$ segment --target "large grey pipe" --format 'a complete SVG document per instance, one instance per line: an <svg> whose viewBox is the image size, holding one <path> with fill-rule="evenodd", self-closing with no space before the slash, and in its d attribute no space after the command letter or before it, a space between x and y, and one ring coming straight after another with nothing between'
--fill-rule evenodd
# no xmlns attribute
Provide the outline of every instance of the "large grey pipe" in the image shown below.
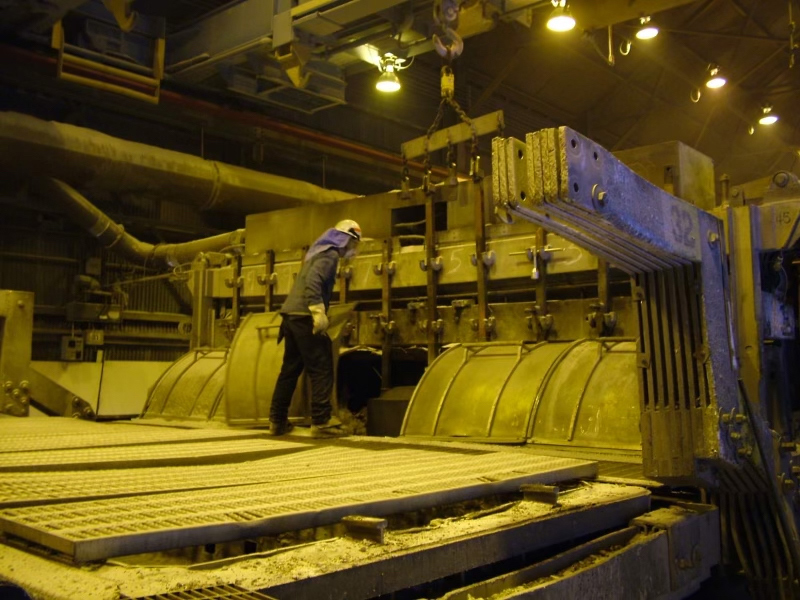
<svg viewBox="0 0 800 600"><path fill-rule="evenodd" d="M45 121L15 112L1 112L0 117L0 170L5 176L22 181L41 175L50 176L90 194L97 192L139 195L190 204L202 210L218 210L240 214L247 214L297 206L307 203L324 203L353 198L354 194L325 189L307 182L251 170L143 144L122 140L88 129L60 123Z"/></svg>
<svg viewBox="0 0 800 600"><path fill-rule="evenodd" d="M192 261L199 252L219 251L227 247L241 245L244 241L244 230L240 229L235 231L184 243L154 245L139 240L127 233L122 225L115 222L76 190L64 182L48 177L35 180L34 188L40 195L56 204L77 224L84 228L100 242L104 247L112 249L131 261L144 263L155 266L172 267Z"/></svg>

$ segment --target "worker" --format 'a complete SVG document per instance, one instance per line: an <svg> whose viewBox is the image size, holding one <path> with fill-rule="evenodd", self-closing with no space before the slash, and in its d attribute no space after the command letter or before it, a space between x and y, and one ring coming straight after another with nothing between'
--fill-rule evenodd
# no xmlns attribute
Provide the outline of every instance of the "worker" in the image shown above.
<svg viewBox="0 0 800 600"><path fill-rule="evenodd" d="M273 395L270 411L270 435L287 434L293 428L288 419L288 412L297 381L304 368L309 376L312 391L311 410L312 423L311 432L313 437L338 437L348 434L338 416L332 414L331 396L334 382L332 343L326 332L328 325L327 314L340 258L354 256L361 238L360 226L350 219L341 221L323 233L311 246L305 256L303 264L292 288L280 310L282 319L278 340L285 339L283 362Z"/></svg>

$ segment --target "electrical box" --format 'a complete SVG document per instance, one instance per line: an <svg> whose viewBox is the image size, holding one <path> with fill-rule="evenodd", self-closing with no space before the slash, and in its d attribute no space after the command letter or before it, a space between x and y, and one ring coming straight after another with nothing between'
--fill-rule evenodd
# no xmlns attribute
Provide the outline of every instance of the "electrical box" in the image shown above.
<svg viewBox="0 0 800 600"><path fill-rule="evenodd" d="M84 354L84 341L82 337L78 336L62 336L61 341L61 360L66 361L82 361Z"/></svg>
<svg viewBox="0 0 800 600"><path fill-rule="evenodd" d="M104 343L104 330L90 330L85 332L85 344L92 346L102 346Z"/></svg>

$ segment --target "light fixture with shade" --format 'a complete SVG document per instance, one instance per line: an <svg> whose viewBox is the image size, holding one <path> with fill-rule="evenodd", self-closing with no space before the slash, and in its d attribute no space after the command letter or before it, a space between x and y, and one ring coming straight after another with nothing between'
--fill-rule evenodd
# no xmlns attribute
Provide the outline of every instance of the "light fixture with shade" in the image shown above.
<svg viewBox="0 0 800 600"><path fill-rule="evenodd" d="M654 38L658 35L659 29L651 21L651 16L644 16L639 19L640 23L640 26L635 35L637 39L644 40L648 40Z"/></svg>
<svg viewBox="0 0 800 600"><path fill-rule="evenodd" d="M723 76L719 66L714 64L709 64L708 71L709 75L705 84L709 89L717 89L723 87L727 82L726 78Z"/></svg>
<svg viewBox="0 0 800 600"><path fill-rule="evenodd" d="M549 17L546 25L551 31L560 32L565 32L573 29L576 23L569 10L566 0L551 0L555 8Z"/></svg>
<svg viewBox="0 0 800 600"><path fill-rule="evenodd" d="M762 110L762 115L759 119L759 124L764 125L771 125L777 122L779 118L776 114L772 113L772 105L764 105L761 110Z"/></svg>
<svg viewBox="0 0 800 600"><path fill-rule="evenodd" d="M376 89L382 92L390 93L400 91L401 85L397 72L401 68L401 64L406 60L396 56L389 51L380 58L378 66L381 72L381 74L376 83Z"/></svg>

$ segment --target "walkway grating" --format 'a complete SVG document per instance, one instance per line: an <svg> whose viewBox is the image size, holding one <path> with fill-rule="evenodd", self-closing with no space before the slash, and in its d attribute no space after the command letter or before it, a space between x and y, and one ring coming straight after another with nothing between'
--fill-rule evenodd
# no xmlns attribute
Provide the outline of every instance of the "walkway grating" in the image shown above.
<svg viewBox="0 0 800 600"><path fill-rule="evenodd" d="M32 432L19 433L7 430L0 421L0 453L19 452L80 448L93 448L119 446L207 441L225 439L242 439L262 436L266 433L255 430L199 429L182 429L133 425L106 425L97 431L89 429L67 433L61 432L36 433Z"/></svg>
<svg viewBox="0 0 800 600"><path fill-rule="evenodd" d="M215 443L203 442L189 442L173 444L146 445L35 451L25 452L9 452L0 454L0 472L18 471L62 471L84 469L104 469L216 463L250 459L305 448L306 444L281 441L255 439L229 440L223 439Z"/></svg>
<svg viewBox="0 0 800 600"><path fill-rule="evenodd" d="M522 483L554 483L562 480L595 476L597 463L564 458L541 457L515 451L503 451L462 454L401 447L374 452L366 442L362 448L342 445L333 453L304 452L281 458L280 466L291 478L264 483L144 496L5 509L0 512L0 527L4 532L60 551L81 562L115 556L227 541L335 523L346 515L380 516L517 490Z"/></svg>
<svg viewBox="0 0 800 600"><path fill-rule="evenodd" d="M36 473L7 473L0 480L0 508L42 504L58 502L107 498L176 491L288 481L336 476L355 471L372 472L381 478L387 469L404 468L413 465L423 466L440 460L440 452L398 447L387 453L369 448L351 448L347 453L348 462L341 461L342 448L338 446L309 446L302 452L241 463L232 468L230 464L172 467Z"/></svg>

